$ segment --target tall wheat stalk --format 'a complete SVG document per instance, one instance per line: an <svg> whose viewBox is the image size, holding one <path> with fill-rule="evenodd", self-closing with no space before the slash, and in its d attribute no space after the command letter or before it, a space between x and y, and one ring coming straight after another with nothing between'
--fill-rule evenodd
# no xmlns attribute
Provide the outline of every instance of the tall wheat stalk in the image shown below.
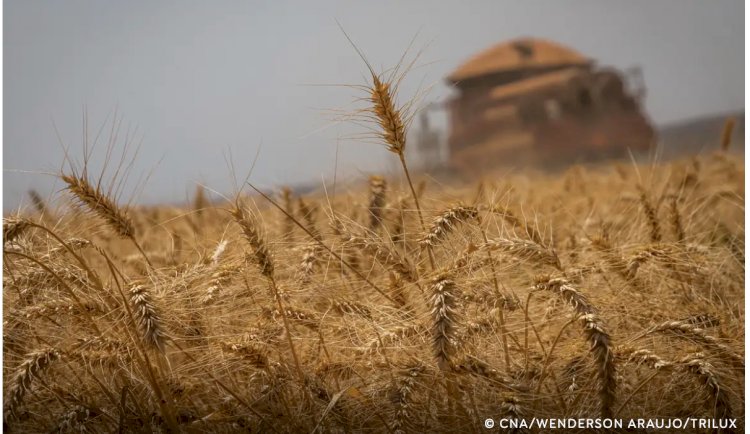
<svg viewBox="0 0 750 434"><path fill-rule="evenodd" d="M257 223L246 211L238 201L231 213L235 221L240 227L245 238L253 249L255 262L261 274L268 279L274 297L281 315L286 332L286 336L299 377L300 381L304 382L305 375L292 338L291 327L287 318L286 311L278 290L274 273L274 263L270 251L261 234Z"/></svg>

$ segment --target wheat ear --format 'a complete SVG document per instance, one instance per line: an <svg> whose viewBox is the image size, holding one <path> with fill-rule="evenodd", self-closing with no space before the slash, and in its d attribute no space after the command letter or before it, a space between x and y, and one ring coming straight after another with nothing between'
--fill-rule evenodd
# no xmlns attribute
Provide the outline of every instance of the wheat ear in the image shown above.
<svg viewBox="0 0 750 434"><path fill-rule="evenodd" d="M645 334L660 333L667 333L682 338L699 342L705 347L716 351L727 356L737 364L744 367L744 357L734 351L726 345L720 342L716 337L709 335L702 329L686 321L667 321L649 329Z"/></svg>
<svg viewBox="0 0 750 434"><path fill-rule="evenodd" d="M20 366L16 370L13 376L9 390L9 398L6 404L5 419L16 418L18 410L23 403L24 395L31 389L34 378L39 378L49 367L54 362L60 358L60 354L58 350L53 348L48 348L30 353Z"/></svg>
<svg viewBox="0 0 750 434"><path fill-rule="evenodd" d="M286 312L277 287L274 275L274 263L269 249L260 233L254 218L251 217L244 209L241 204L237 203L232 211L232 215L235 221L240 227L246 239L253 249L255 262L258 267L261 274L267 278L280 312ZM300 381L304 382L305 376L300 363L291 334L291 327L286 315L282 315L283 322L286 332L287 340L299 375Z"/></svg>
<svg viewBox="0 0 750 434"><path fill-rule="evenodd" d="M134 237L135 229L131 218L113 201L98 187L92 186L86 178L78 176L62 175L62 180L67 184L67 188L79 202L108 223L119 235L126 238L130 238Z"/></svg>
<svg viewBox="0 0 750 434"><path fill-rule="evenodd" d="M370 230L374 232L382 225L383 218L382 217L384 208L386 201L386 187L387 185L385 179L380 176L374 175L369 178L370 196L368 209L370 216Z"/></svg>
<svg viewBox="0 0 750 434"><path fill-rule="evenodd" d="M387 146L388 150L398 155L403 170L408 182L417 211L422 230L427 231L418 196L411 178L405 155L406 137L405 124L403 120L401 111L397 108L394 101L395 97L390 83L381 81L376 74L372 73L372 85L370 89L372 107L372 111L381 129L381 137ZM434 271L436 267L431 246L427 246L431 266Z"/></svg>
<svg viewBox="0 0 750 434"><path fill-rule="evenodd" d="M432 296L432 317L433 353L439 369L444 372L452 369L452 360L457 352L456 344L457 340L457 300L456 296L457 290L456 286L450 275L444 274L434 279L431 286Z"/></svg>
<svg viewBox="0 0 750 434"><path fill-rule="evenodd" d="M20 218L3 218L3 240L4 244L10 243L20 236L23 233L31 226L27 220Z"/></svg>
<svg viewBox="0 0 750 434"><path fill-rule="evenodd" d="M68 191L77 199L80 204L85 206L93 213L108 223L121 237L130 239L142 255L148 264L152 266L151 261L145 253L135 237L135 228L132 220L124 209L120 208L114 201L97 186L93 186L85 177L74 175L62 175L61 178L67 185Z"/></svg>
<svg viewBox="0 0 750 434"><path fill-rule="evenodd" d="M134 285L130 290L130 299L133 309L133 313L141 336L146 346L153 348L162 353L165 351L165 342L166 338L163 330L162 321L153 303L151 295L145 286L141 285Z"/></svg>
<svg viewBox="0 0 750 434"><path fill-rule="evenodd" d="M645 190L642 185L638 184L637 189L639 194L639 198L645 215L650 228L650 240L655 243L661 242L661 231L656 208L652 204L647 195Z"/></svg>
<svg viewBox="0 0 750 434"><path fill-rule="evenodd" d="M274 265L270 251L264 241L260 233L254 220L251 216L240 204L236 205L231 214L235 221L241 229L244 236L247 241L253 249L254 261L262 275L270 279L273 279Z"/></svg>
<svg viewBox="0 0 750 434"><path fill-rule="evenodd" d="M562 267L559 257L556 252L532 241L516 238L496 238L487 241L479 248L491 251L497 250L522 259L532 260L540 264L550 265L562 271Z"/></svg>
<svg viewBox="0 0 750 434"><path fill-rule="evenodd" d="M683 226L682 219L678 205L678 200L677 196L672 195L670 202L669 215L673 230L676 238L678 242L683 243L685 239L685 231Z"/></svg>
<svg viewBox="0 0 750 434"><path fill-rule="evenodd" d="M603 418L612 417L616 393L616 366L610 336L606 330L602 321L598 316L595 309L590 303L586 297L570 285L567 280L560 278L541 278L535 288L551 291L569 304L578 315L588 342L590 346L590 351L597 365L597 375L599 383L600 410Z"/></svg>
<svg viewBox="0 0 750 434"><path fill-rule="evenodd" d="M726 393L727 387L721 383L712 364L710 364L702 353L695 353L687 356L680 361L687 371L693 374L699 378L705 390L712 396L713 400L712 406L714 410L714 417L717 419L728 419L732 417L732 408L728 394Z"/></svg>
<svg viewBox="0 0 750 434"><path fill-rule="evenodd" d="M419 365L405 370L398 380L397 385L392 389L391 396L391 400L395 407L394 418L391 428L394 434L404 434L412 423L410 420L413 415L412 395L416 386L417 379L425 370L424 366Z"/></svg>
<svg viewBox="0 0 750 434"><path fill-rule="evenodd" d="M473 207L467 207L460 204L451 207L436 217L431 226L428 232L419 243L425 246L430 246L434 247L451 232L452 232L456 225L460 223L476 219L478 215L477 209Z"/></svg>

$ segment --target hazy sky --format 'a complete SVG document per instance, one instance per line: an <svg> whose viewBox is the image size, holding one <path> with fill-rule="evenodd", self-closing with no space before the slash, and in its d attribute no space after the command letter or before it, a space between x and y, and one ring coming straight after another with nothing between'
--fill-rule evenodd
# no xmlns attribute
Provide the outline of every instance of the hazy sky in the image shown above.
<svg viewBox="0 0 750 434"><path fill-rule="evenodd" d="M197 181L226 193L232 188L226 162L228 152L239 172L247 172L260 146L260 154L251 180L264 186L332 178L338 136L348 137L362 130L332 122L329 110L350 108L358 95L353 88L311 86L315 84L362 84L366 69L335 23L337 19L376 67L392 67L416 34L416 48L426 48L402 90L407 98L421 86L435 84L426 101L440 100L450 93L441 78L474 53L506 39L522 36L548 37L571 46L605 66L642 66L648 92L645 109L656 124L744 108L744 5L742 0L707 0L389 1L367 2L340 1L142 1L8 0L4 2L4 207L27 203L26 191L32 187L46 195L61 187L47 172L59 171L64 153L55 133L53 120L75 159L82 155L82 111L87 106L91 136L115 107L123 117L123 136L128 124L138 128L142 145L133 169L133 181L154 170L137 202L180 201L190 197ZM348 175L387 168L388 155L379 146L342 139L338 161ZM130 183L122 198L129 199L134 184Z"/></svg>

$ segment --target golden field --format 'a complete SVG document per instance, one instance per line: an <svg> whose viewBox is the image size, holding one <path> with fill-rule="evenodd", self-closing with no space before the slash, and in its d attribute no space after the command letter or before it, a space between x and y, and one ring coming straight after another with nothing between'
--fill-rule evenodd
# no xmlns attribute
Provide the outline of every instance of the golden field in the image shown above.
<svg viewBox="0 0 750 434"><path fill-rule="evenodd" d="M4 218L4 428L14 432L485 432L484 419L577 418L734 418L744 430L744 162L737 156L723 151L680 161L640 165L617 163L573 167L564 173L525 172L486 178L471 185L446 185L410 172L404 155L406 128L391 88L373 74L369 114L407 176L391 179L374 176L360 186L339 187L337 193L300 196L285 188L263 197L247 185L229 201L208 201L202 188L188 207L123 207L96 178L82 171L62 172L61 206L36 202L37 210Z"/></svg>

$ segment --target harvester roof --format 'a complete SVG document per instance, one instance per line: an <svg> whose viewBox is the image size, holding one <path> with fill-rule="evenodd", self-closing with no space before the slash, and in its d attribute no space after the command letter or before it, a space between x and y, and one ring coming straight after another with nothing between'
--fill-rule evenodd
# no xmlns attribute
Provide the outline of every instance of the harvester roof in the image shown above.
<svg viewBox="0 0 750 434"><path fill-rule="evenodd" d="M473 78L496 73L529 69L570 66L585 66L591 64L590 60L574 50L551 41L533 38L520 38L507 42L501 43L479 53L460 66L448 76L448 80L454 83Z"/></svg>

